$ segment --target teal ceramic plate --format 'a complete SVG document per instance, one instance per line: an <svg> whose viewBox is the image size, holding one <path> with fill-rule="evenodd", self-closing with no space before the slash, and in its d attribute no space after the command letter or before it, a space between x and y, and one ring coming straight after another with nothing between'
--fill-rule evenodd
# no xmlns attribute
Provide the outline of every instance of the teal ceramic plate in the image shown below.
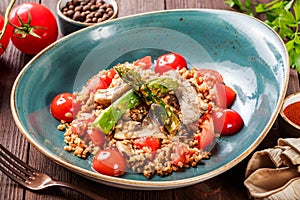
<svg viewBox="0 0 300 200"><path fill-rule="evenodd" d="M55 43L35 57L26 65L17 78L14 84L11 96L11 107L14 119L18 127L28 140L41 152L59 164L75 172L98 182L119 187L137 189L161 189L181 187L197 183L209 179L226 171L236 165L252 152L268 133L278 114L284 98L287 86L289 71L288 55L283 43L275 32L261 22L251 17L234 12L218 10L195 9L191 10L176 10L156 12L136 15L118 19L84 29L63 38ZM212 68L222 73L225 83L237 91L237 99L232 108L240 113L246 125L239 133L229 137L222 137L217 141L216 148L211 159L205 160L203 165L173 173L169 176L161 177L156 176L148 181L143 175L127 173L122 177L111 177L99 174L91 170L90 164L92 157L85 160L76 157L71 153L64 151L63 133L57 130L58 123L49 112L49 104L56 94L63 92L71 92L80 89L90 77L102 69L109 68L118 62L133 61L149 54L155 59L161 54L170 51L178 52L186 58L190 66L196 66L200 68Z"/></svg>

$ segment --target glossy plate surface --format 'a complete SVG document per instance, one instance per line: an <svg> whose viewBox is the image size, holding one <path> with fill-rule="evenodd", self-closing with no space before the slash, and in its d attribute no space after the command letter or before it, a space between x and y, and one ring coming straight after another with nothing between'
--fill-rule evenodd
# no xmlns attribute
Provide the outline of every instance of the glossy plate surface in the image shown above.
<svg viewBox="0 0 300 200"><path fill-rule="evenodd" d="M224 172L236 165L252 152L262 140L270 129L278 114L284 98L287 86L289 71L288 57L284 45L275 32L261 22L245 15L229 11L199 9L195 10L175 10L149 13L116 19L98 26L93 26L67 36L55 43L30 61L16 79L11 96L11 106L13 115L17 125L26 138L41 152L59 164L93 180L106 184L124 188L143 189L161 189L181 187L197 183L206 180ZM142 175L128 173L121 178L105 176L92 171L90 167L92 156L85 160L76 157L71 153L64 151L63 133L57 130L58 121L53 118L49 112L49 104L57 93L79 91L88 79L102 69L110 68L117 63L127 61L133 61L149 54L155 59L161 54L170 51L174 51L183 55L187 60L190 66L196 66L200 68L212 68L222 73L225 83L237 91L237 99L232 108L239 112L244 120L246 126L238 134L228 137L221 137L217 142L216 148L211 159L203 161L203 165L187 169L182 172L175 172L169 176L163 177L156 176L149 180Z"/></svg>

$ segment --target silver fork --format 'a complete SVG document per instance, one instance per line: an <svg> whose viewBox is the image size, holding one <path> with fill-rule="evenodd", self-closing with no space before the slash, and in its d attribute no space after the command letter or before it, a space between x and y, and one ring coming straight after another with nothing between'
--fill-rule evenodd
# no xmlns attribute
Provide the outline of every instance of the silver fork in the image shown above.
<svg viewBox="0 0 300 200"><path fill-rule="evenodd" d="M53 186L59 186L68 188L74 190L83 194L93 199L101 200L105 200L105 198L85 189L81 187L76 186L66 182L56 181L49 176L45 174L40 172L34 168L25 163L10 152L2 145L0 143L0 170L9 177L16 182L28 189L33 190L41 190Z"/></svg>

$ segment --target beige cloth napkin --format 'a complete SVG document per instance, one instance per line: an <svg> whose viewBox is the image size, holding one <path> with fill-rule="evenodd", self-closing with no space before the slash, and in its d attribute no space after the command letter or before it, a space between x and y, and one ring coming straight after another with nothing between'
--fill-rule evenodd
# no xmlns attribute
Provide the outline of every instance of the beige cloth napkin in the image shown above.
<svg viewBox="0 0 300 200"><path fill-rule="evenodd" d="M246 170L244 185L248 188L249 194L253 199L274 200L300 200L300 138L287 138L285 139L278 139L277 145L273 148L267 149L260 151L255 152L249 161Z"/></svg>

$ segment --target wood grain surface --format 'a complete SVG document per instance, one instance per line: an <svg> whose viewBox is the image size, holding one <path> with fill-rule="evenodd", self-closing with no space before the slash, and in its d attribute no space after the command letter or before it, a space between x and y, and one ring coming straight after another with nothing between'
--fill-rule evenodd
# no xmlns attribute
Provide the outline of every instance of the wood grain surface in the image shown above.
<svg viewBox="0 0 300 200"><path fill-rule="evenodd" d="M32 146L27 141L17 128L12 117L9 104L12 85L14 80L20 71L32 57L24 54L19 51L10 44L5 55L0 58L0 143L6 147L17 156L39 170L48 174L55 179L68 182L88 188L106 198L112 200L117 200L122 199L126 200L133 199L137 200L139 199L148 200L156 199L167 200L172 199L181 200L190 199L194 200L199 199L214 199L235 200L247 199L247 193L246 189L243 185L245 166L248 158L227 172L212 179L196 185L178 189L159 191L147 191L129 190L112 187L93 182L78 175L58 165L46 157ZM230 9L225 5L223 0L119 0L119 17L140 13L167 9L188 8L201 8L224 9ZM88 198L76 192L67 189L59 188L53 188L42 191L34 192L25 189L15 183L0 171L0 200L26 200L30 199L39 200L46 200L55 199L59 200L70 199L77 199L84 200ZM298 74L295 70L291 70L290 81L287 94L300 91ZM262 148L274 145L278 136L276 124L259 148ZM57 0L27 0L27 2L37 2L46 6L55 13ZM10 0L0 0L0 13L3 15ZM16 5L26 1L24 0L17 0Z"/></svg>

